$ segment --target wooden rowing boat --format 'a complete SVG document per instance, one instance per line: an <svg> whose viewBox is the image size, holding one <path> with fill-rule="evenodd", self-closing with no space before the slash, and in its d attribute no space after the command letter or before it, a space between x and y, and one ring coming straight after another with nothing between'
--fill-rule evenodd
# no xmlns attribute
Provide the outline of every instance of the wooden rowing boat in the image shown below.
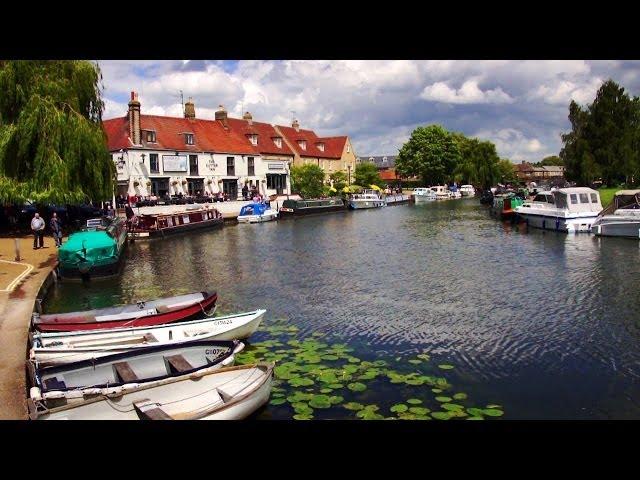
<svg viewBox="0 0 640 480"><path fill-rule="evenodd" d="M77 404L69 404L51 408L47 408L39 398L28 399L30 418L45 420L190 420L200 419L211 420L236 420L246 418L268 402L272 387L274 363L260 363L249 365L223 368L198 374L186 375L136 387L118 394L96 397Z"/></svg>
<svg viewBox="0 0 640 480"><path fill-rule="evenodd" d="M151 327L119 328L113 329L47 333L35 333L31 335L30 359L39 368L95 358L152 346L169 345L181 342L209 340L230 340L247 338L255 332L267 311L262 309L250 312Z"/></svg>
<svg viewBox="0 0 640 480"><path fill-rule="evenodd" d="M128 305L79 312L44 314L33 313L32 324L33 328L39 331L57 332L117 328L158 325L188 320L196 318L214 307L217 300L217 292L199 292Z"/></svg>

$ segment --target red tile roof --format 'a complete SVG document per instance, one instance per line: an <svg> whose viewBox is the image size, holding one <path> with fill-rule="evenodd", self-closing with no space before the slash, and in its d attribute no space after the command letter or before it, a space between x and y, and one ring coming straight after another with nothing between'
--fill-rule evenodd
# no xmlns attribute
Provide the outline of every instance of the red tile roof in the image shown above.
<svg viewBox="0 0 640 480"><path fill-rule="evenodd" d="M242 154L259 154L258 150L254 148L246 137L231 128L225 129L220 121L198 119L194 120L176 117L169 117L150 115L141 115L142 146L146 148L153 148L161 150L188 151L201 152L200 151ZM128 117L123 117L104 121L103 126L108 138L108 147L110 151L133 147L128 137L128 130L129 126ZM145 130L154 130L156 134L156 143L147 143ZM194 145L186 145L184 133L194 133Z"/></svg>
<svg viewBox="0 0 640 480"><path fill-rule="evenodd" d="M293 146L295 150L300 156L333 159L339 159L341 157L345 142L347 137L330 137L322 138L317 136L314 131L300 129L297 132L293 127L277 126L282 133ZM306 140L306 150L304 150L298 145L298 140ZM324 151L319 150L316 144L320 142L325 144Z"/></svg>
<svg viewBox="0 0 640 480"><path fill-rule="evenodd" d="M289 147L283 138L281 142L282 147L280 148L274 143L273 138L282 136L274 129L273 125L266 123L252 121L252 125L249 125L248 121L243 119L228 118L228 123L231 129L235 131L247 139L247 142L250 142L246 135L251 134L258 134L258 143L254 148L264 154L277 154L294 156L294 154Z"/></svg>

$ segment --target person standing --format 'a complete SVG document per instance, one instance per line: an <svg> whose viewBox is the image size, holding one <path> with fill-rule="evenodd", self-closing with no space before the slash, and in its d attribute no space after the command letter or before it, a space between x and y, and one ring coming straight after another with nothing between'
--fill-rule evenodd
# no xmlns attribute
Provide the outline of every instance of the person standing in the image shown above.
<svg viewBox="0 0 640 480"><path fill-rule="evenodd" d="M34 249L42 248L44 247L43 243L43 239L45 224L44 220L40 217L39 213L36 212L31 222L31 228L34 234Z"/></svg>
<svg viewBox="0 0 640 480"><path fill-rule="evenodd" d="M57 212L54 212L50 221L50 226L54 239L56 247L60 247L62 244L62 235L61 224L60 220L57 216Z"/></svg>

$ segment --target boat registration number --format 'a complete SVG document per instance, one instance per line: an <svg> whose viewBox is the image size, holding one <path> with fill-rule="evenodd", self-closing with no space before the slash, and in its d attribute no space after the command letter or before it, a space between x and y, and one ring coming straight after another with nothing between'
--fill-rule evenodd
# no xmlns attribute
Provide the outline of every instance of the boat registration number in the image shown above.
<svg viewBox="0 0 640 480"><path fill-rule="evenodd" d="M233 323L232 320L228 319L226 320L220 320L215 322L215 324L224 325L231 324Z"/></svg>

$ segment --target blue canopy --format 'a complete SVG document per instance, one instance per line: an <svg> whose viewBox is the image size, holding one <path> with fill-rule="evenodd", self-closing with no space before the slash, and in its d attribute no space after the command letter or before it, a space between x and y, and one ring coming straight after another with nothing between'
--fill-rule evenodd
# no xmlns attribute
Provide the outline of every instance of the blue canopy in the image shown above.
<svg viewBox="0 0 640 480"><path fill-rule="evenodd" d="M256 215L263 215L266 210L270 210L270 206L266 204L262 203L254 203L243 206L240 212L239 216Z"/></svg>

